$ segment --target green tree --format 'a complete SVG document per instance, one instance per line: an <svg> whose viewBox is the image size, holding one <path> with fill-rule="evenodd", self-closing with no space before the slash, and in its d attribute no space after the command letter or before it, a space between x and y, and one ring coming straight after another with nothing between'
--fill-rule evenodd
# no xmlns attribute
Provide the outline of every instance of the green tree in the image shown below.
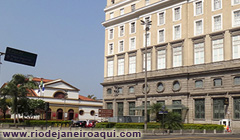
<svg viewBox="0 0 240 140"><path fill-rule="evenodd" d="M91 95L86 96L90 99L96 100L96 97L92 94L93 95Z"/></svg>
<svg viewBox="0 0 240 140"><path fill-rule="evenodd" d="M162 104L158 103L153 103L150 107L150 109L151 113L155 113L156 120L159 120L159 112L162 111L163 111Z"/></svg>
<svg viewBox="0 0 240 140"><path fill-rule="evenodd" d="M165 128L168 129L178 129L182 128L182 121L181 116L180 114L175 112L171 112L167 111L167 109L166 108L161 105L163 104L157 103L153 103L151 106L151 110L150 108L151 113L155 113L156 119L160 121L163 129ZM160 115L159 113L160 111L167 112L167 114L162 114Z"/></svg>
<svg viewBox="0 0 240 140"><path fill-rule="evenodd" d="M27 99L27 94L29 89L33 89L37 87L35 82L31 81L25 76L21 74L15 74L14 76L13 74L12 80L5 85L1 90L1 94L2 92L12 99L11 102L11 107L12 111L14 114L14 123L16 126L16 114L18 110L17 109L19 102L19 100L25 100L26 97ZM26 102L22 102L22 104L26 104Z"/></svg>
<svg viewBox="0 0 240 140"><path fill-rule="evenodd" d="M4 97L1 97L0 102L0 106L1 110L3 113L3 118L6 119L6 112L9 108L11 100L10 102L9 99L6 98L6 96L2 96Z"/></svg>

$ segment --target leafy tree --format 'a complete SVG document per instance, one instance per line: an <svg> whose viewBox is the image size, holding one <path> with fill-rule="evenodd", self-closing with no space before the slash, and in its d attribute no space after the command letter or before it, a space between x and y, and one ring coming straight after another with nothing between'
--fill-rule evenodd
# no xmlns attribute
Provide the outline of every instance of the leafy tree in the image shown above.
<svg viewBox="0 0 240 140"><path fill-rule="evenodd" d="M96 100L96 97L92 94L93 95L91 95L86 96L90 99Z"/></svg>
<svg viewBox="0 0 240 140"><path fill-rule="evenodd" d="M4 94L12 99L11 103L11 107L12 111L14 114L14 123L16 126L16 118L17 108L20 100L25 100L26 97L27 99L27 94L29 89L37 88L36 83L32 81L28 81L30 80L25 76L21 74L15 74L14 76L13 74L12 80L5 85L7 86L5 86L1 89L1 93ZM22 102L22 105L26 104L26 102Z"/></svg>

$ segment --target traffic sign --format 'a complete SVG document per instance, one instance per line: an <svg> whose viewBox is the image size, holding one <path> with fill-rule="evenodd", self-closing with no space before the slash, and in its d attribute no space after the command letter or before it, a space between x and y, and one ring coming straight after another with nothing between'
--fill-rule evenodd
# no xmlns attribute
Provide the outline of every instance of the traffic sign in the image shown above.
<svg viewBox="0 0 240 140"><path fill-rule="evenodd" d="M19 50L12 48L8 47L7 46L5 55L4 60L7 61L8 61L21 64L32 66L34 67L36 63L37 55L38 54L35 54L28 52L20 50Z"/></svg>

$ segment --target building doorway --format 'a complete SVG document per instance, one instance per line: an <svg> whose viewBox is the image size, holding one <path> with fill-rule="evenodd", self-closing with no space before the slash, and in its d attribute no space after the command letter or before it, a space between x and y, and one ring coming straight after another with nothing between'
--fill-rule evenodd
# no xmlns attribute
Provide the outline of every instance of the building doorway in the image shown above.
<svg viewBox="0 0 240 140"><path fill-rule="evenodd" d="M69 109L68 112L68 120L70 120L74 119L74 110L73 109Z"/></svg>
<svg viewBox="0 0 240 140"><path fill-rule="evenodd" d="M58 109L57 112L57 119L62 120L63 118L63 110L62 109Z"/></svg>

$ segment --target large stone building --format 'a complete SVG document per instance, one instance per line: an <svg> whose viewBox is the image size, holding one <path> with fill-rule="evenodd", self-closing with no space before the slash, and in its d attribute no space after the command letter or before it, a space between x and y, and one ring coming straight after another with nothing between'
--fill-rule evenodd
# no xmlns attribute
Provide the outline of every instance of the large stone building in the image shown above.
<svg viewBox="0 0 240 140"><path fill-rule="evenodd" d="M104 103L104 108L114 109L114 116L130 116L143 115L143 109L141 108L144 103L144 95L142 92L144 81L144 65L145 41L147 41L147 63L149 92L147 96L148 104L159 102L166 105L171 110L176 111L181 113L183 118L186 123L213 123L218 124L221 119L232 119L232 127L240 127L240 20L240 0L107 0L107 5L105 9L106 17L105 21L102 23L105 28L105 46L103 91ZM145 40L145 27L141 24L141 20L146 21L153 21ZM116 88L119 90L118 95L114 92Z"/></svg>

